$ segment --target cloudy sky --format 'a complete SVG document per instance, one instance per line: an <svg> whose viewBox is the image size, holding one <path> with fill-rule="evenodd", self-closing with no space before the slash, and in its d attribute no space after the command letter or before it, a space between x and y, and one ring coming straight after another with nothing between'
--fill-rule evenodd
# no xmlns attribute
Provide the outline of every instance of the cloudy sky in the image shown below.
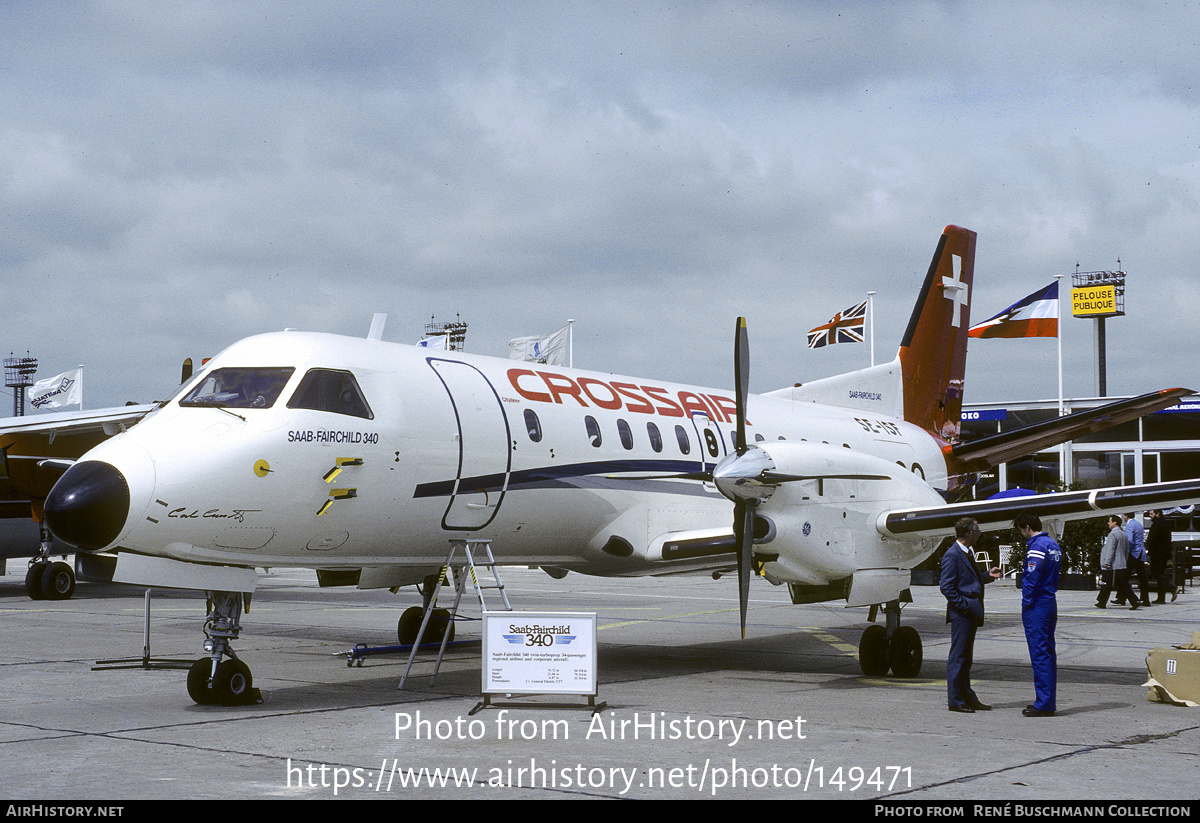
<svg viewBox="0 0 1200 823"><path fill-rule="evenodd" d="M1189 2L603 2L305 2L301 0L66 2L0 4L0 276L5 287L4 351L39 356L43 377L86 363L88 408L161 398L172 392L183 357L211 356L241 336L287 327L365 335L374 311L389 314L386 339L414 343L429 319L469 321L468 351L505 356L508 338L551 330L574 317L577 367L729 387L734 319L748 316L753 356L752 390L763 391L867 365L866 346L806 349L804 332L876 290L876 359L891 359L942 227L953 222L979 232L972 319L981 320L1063 274L1120 267L1128 272L1127 317L1108 321L1109 394L1200 383L1195 367L1200 229L1200 8ZM981 340L970 346L967 401L1050 398L1058 392L1053 340ZM1066 321L1067 395L1094 393L1093 322Z"/></svg>

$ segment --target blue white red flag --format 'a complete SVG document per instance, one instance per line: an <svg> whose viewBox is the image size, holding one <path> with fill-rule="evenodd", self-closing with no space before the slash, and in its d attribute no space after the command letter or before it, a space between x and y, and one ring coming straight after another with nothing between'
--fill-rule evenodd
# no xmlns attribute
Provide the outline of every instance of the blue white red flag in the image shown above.
<svg viewBox="0 0 1200 823"><path fill-rule="evenodd" d="M1058 281L1045 288L1020 300L989 319L971 327L969 331L969 337L985 338L1057 337L1058 333Z"/></svg>
<svg viewBox="0 0 1200 823"><path fill-rule="evenodd" d="M837 343L864 342L864 329L867 301L859 304L836 314L830 321L807 332L808 347L814 349Z"/></svg>

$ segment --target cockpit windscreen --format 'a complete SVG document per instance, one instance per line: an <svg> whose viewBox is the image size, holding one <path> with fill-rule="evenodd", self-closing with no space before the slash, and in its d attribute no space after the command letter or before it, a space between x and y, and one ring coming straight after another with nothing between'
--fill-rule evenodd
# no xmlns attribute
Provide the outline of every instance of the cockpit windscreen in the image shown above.
<svg viewBox="0 0 1200 823"><path fill-rule="evenodd" d="M289 367L279 368L248 368L220 368L210 373L180 401L180 406L217 406L229 408L270 408L278 398L294 369Z"/></svg>

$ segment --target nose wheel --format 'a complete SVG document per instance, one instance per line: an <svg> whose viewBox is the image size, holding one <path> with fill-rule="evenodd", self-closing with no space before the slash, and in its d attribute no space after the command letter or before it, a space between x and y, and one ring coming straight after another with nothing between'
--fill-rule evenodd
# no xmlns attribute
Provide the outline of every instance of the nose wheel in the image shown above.
<svg viewBox="0 0 1200 823"><path fill-rule="evenodd" d="M203 657L194 662L188 674L187 687L189 696L199 705L213 705L232 706L253 704L261 701L261 693L253 687L252 672L243 661L231 658L215 663L211 657Z"/></svg>
<svg viewBox="0 0 1200 823"><path fill-rule="evenodd" d="M195 661L189 670L187 681L188 695L199 705L239 706L262 702L261 692L253 686L253 677L248 665L236 657L229 643L237 638L241 628L239 622L243 602L242 593L210 591L206 593L210 610L205 623L206 647L210 654Z"/></svg>

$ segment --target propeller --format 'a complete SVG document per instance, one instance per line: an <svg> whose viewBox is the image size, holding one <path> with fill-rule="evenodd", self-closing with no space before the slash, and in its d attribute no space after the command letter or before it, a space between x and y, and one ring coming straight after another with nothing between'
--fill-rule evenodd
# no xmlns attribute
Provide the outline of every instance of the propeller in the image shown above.
<svg viewBox="0 0 1200 823"><path fill-rule="evenodd" d="M719 491L734 504L733 534L735 538L741 634L744 640L751 577L756 511L783 483L807 480L888 480L888 475L856 473L828 473L801 475L776 471L775 461L765 449L749 444L746 429L750 360L747 325L744 317L738 317L735 333L734 355L735 397L735 449L715 465L711 471L704 471L642 476L638 480L693 480L714 483Z"/></svg>
<svg viewBox="0 0 1200 823"><path fill-rule="evenodd" d="M746 425L750 362L747 324L744 317L738 317L736 326L734 352L735 394L735 452L716 465L711 474L711 479L725 496L735 502L733 530L736 541L741 636L744 640L752 564L756 508L771 497L780 483L807 480L842 479L887 480L887 475L869 475L860 473L840 474L799 475L778 472L771 456L761 448L750 446L747 440Z"/></svg>
<svg viewBox="0 0 1200 823"><path fill-rule="evenodd" d="M748 450L746 431L746 409L749 390L749 348L747 324L744 317L738 317L736 326L734 352L736 435L736 451L734 460L725 466L727 477L737 486L745 484L743 478L732 475L744 475L743 471L731 472L736 468L743 468ZM743 498L739 495L734 507L734 522L733 526L736 542L741 638L745 637L754 532L754 516L759 500L756 495ZM756 475L761 478L761 471ZM757 454L766 456L756 450Z"/></svg>

